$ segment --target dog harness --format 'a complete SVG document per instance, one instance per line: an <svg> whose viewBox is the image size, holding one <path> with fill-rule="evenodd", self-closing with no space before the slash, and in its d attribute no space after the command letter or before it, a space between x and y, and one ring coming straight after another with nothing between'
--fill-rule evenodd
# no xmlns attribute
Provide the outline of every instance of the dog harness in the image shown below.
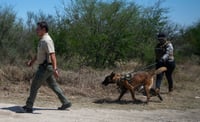
<svg viewBox="0 0 200 122"><path fill-rule="evenodd" d="M120 84L123 83L124 80L127 80L130 85L132 81L131 80L134 75L135 74L128 73L123 75L122 76L118 82L117 83L118 87L119 85L119 89L122 85ZM140 85L140 86L136 88L137 91L143 93L144 91L144 85Z"/></svg>
<svg viewBox="0 0 200 122"><path fill-rule="evenodd" d="M126 80L130 83L131 82L132 74L130 73L123 75L120 80Z"/></svg>

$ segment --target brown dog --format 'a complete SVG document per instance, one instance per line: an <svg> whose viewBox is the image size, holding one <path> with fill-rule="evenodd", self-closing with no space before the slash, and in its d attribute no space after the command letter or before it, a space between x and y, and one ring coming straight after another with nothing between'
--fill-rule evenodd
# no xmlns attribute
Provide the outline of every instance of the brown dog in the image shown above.
<svg viewBox="0 0 200 122"><path fill-rule="evenodd" d="M135 90L137 90L142 86L144 86L144 88L147 98L146 102L148 103L150 98L150 89L153 90L154 94L159 97L160 100L162 100L162 98L159 93L159 92L153 89L151 89L154 80L153 79L154 75L159 74L162 72L166 71L167 69L166 67L162 67L154 71L148 72L138 72L134 74L133 74L132 78L130 75L130 80L126 80L128 79L124 77L124 75L112 72L109 76L106 77L102 83L103 85L107 86L109 84L114 83L118 85L121 91L120 96L119 95L118 100L121 100L122 96L126 93L127 90L129 90L132 96L133 101L135 101L136 100L135 95Z"/></svg>

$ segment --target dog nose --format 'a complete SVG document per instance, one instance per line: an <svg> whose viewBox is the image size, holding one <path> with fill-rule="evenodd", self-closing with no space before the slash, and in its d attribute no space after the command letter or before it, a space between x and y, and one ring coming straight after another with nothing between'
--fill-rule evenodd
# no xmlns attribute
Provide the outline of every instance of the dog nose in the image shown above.
<svg viewBox="0 0 200 122"><path fill-rule="evenodd" d="M105 86L107 86L108 85L104 80L101 84Z"/></svg>

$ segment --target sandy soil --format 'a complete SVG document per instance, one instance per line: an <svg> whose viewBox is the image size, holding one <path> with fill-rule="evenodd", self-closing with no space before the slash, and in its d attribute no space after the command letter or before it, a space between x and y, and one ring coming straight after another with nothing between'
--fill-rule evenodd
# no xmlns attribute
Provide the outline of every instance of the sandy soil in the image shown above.
<svg viewBox="0 0 200 122"><path fill-rule="evenodd" d="M82 108L78 109L77 107L73 107L68 110L63 111L59 111L55 108L41 107L36 107L34 108L34 112L33 114L23 113L18 113L21 109L21 107L16 105L11 104L7 104L1 103L0 106L0 122L58 122L56 121L63 122L147 122L145 121L152 122L200 122L200 109L190 109L185 111L179 110L169 110L165 109L157 110L141 110L143 111L137 110L115 110L104 108Z"/></svg>

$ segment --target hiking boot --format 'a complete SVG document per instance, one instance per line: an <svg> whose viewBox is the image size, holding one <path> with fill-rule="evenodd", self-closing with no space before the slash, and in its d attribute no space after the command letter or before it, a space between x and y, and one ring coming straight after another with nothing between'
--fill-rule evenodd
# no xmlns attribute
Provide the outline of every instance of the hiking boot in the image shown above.
<svg viewBox="0 0 200 122"><path fill-rule="evenodd" d="M21 107L23 108L23 113L33 113L33 109L31 108L29 108L26 106Z"/></svg>
<svg viewBox="0 0 200 122"><path fill-rule="evenodd" d="M173 92L173 88L169 88L169 93Z"/></svg>
<svg viewBox="0 0 200 122"><path fill-rule="evenodd" d="M153 88L151 88L149 93L150 93L151 96L156 96L157 94L156 90Z"/></svg>
<svg viewBox="0 0 200 122"><path fill-rule="evenodd" d="M70 103L64 104L60 107L58 107L58 110L65 110L73 105L69 102Z"/></svg>
<svg viewBox="0 0 200 122"><path fill-rule="evenodd" d="M163 101L163 99L161 95L160 94L160 89L158 88L156 88L155 91L156 94L161 101Z"/></svg>

